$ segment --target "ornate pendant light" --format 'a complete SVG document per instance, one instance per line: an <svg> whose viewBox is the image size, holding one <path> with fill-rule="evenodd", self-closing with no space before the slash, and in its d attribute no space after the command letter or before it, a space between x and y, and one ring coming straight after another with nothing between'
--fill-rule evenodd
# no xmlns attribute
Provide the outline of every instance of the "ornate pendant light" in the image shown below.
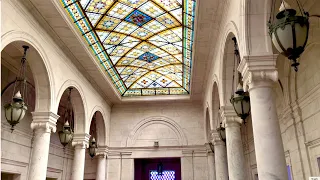
<svg viewBox="0 0 320 180"><path fill-rule="evenodd" d="M273 0L273 3L269 21L268 23L270 36L274 45L279 52L292 61L291 65L297 72L299 64L297 60L303 52L307 43L308 39L309 29L309 13L304 11L299 0L296 0L298 6L300 10L301 15L297 15L297 11L291 8L290 5L283 0L282 1L279 11L280 11L276 16L276 20L273 16L274 12L275 0Z"/></svg>
<svg viewBox="0 0 320 180"><path fill-rule="evenodd" d="M94 135L96 134L96 112L93 117L92 123L90 129L92 138L89 142L89 144L88 151L91 158L92 158L96 155L97 145Z"/></svg>
<svg viewBox="0 0 320 180"><path fill-rule="evenodd" d="M64 116L64 125L62 130L60 131L59 132L59 138L61 143L64 147L72 141L73 137L73 129L72 125L73 123L72 108L70 107L71 103L71 94L72 88L69 88L69 92L67 102L68 100L67 105ZM71 126L70 127L69 120L71 124Z"/></svg>
<svg viewBox="0 0 320 180"><path fill-rule="evenodd" d="M221 121L219 128L218 126L217 131L221 140L224 142L226 142L226 134L225 129L222 125L222 122Z"/></svg>
<svg viewBox="0 0 320 180"><path fill-rule="evenodd" d="M90 157L93 158L96 154L96 152L97 146L96 141L94 137L89 141L89 148L88 149Z"/></svg>
<svg viewBox="0 0 320 180"><path fill-rule="evenodd" d="M237 88L236 93L231 95L230 102L233 106L235 111L239 117L245 121L245 119L249 116L250 112L250 97L247 91L245 93L240 82L241 81L240 77L241 77L240 73L238 73L238 79L239 83ZM240 63L240 58L236 38L232 38L232 39L234 42L234 48L235 46L234 55L234 68L233 73L232 88L232 92L234 92L234 86L235 66L238 66L239 61Z"/></svg>
<svg viewBox="0 0 320 180"><path fill-rule="evenodd" d="M11 102L12 103L9 103L4 106L5 112L5 116L7 121L11 126L11 131L15 130L14 129L14 126L20 122L24 117L27 110L28 109L26 104L23 99L24 96L26 99L27 91L26 70L26 64L27 58L26 60L27 50L30 48L27 46L22 46L24 49L24 54L21 60L21 63L18 76L17 76L14 84L13 95ZM16 92L17 89L21 89L19 90Z"/></svg>

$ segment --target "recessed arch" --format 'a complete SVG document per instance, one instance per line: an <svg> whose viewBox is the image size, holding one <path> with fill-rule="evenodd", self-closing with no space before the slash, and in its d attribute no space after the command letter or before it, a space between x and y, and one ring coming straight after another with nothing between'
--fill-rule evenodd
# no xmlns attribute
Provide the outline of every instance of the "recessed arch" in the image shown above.
<svg viewBox="0 0 320 180"><path fill-rule="evenodd" d="M104 112L101 106L95 106L92 111L92 112L89 117L89 123L87 124L90 124L89 129L85 131L89 133L90 133L91 125L93 124L92 120L93 120L94 115L96 115L96 123L95 121L96 127L96 133L97 143L99 146L103 146L107 145L107 121L105 118L107 117Z"/></svg>
<svg viewBox="0 0 320 180"><path fill-rule="evenodd" d="M52 111L54 100L53 96L54 92L53 87L54 86L52 73L46 53L39 42L33 37L27 33L20 31L9 31L1 36L1 52L8 45L12 43L17 43L21 45L27 45L30 47L28 51L27 58L27 62L29 65L32 72L33 77L35 85L35 107L34 111L45 112Z"/></svg>
<svg viewBox="0 0 320 180"><path fill-rule="evenodd" d="M211 125L211 129L215 130L219 125L220 121L220 101L218 88L218 84L215 82L214 82L212 90L212 114Z"/></svg>
<svg viewBox="0 0 320 180"><path fill-rule="evenodd" d="M71 102L74 113L74 131L76 134L79 133L83 133L87 132L86 129L88 125L86 121L87 118L86 103L85 97L82 89L77 82L72 80L68 80L61 86L56 99L57 99L56 108L55 106L56 113L58 110L59 102L61 101L63 94L67 91L69 87L73 88L72 91L71 98Z"/></svg>
<svg viewBox="0 0 320 180"><path fill-rule="evenodd" d="M181 127L174 121L166 117L162 116L153 116L155 117L150 117L143 120L138 123L133 129L129 135L125 143L126 147L130 147L134 145L138 135L139 135L141 131L142 131L147 127L154 124L161 124L168 127L170 129L175 133L177 138L178 138L180 146L181 145L187 145L187 139Z"/></svg>
<svg viewBox="0 0 320 180"><path fill-rule="evenodd" d="M230 98L233 93L232 90L233 86L235 89L238 82L238 72L236 66L235 68L235 63L237 63L237 60L235 60L234 49L234 42L231 38L236 38L239 47L238 39L236 37L234 33L230 32L226 37L223 49L222 60L222 66L220 71L221 73L222 81L221 79L222 91L224 94L219 98L223 98L221 104L221 105L225 106L227 105L231 105L229 101Z"/></svg>
<svg viewBox="0 0 320 180"><path fill-rule="evenodd" d="M267 23L269 19L270 14L272 5L272 0L242 0L240 9L242 15L240 21L243 24L241 28L241 38L240 40L243 44L239 46L241 58L245 56L257 54L273 54L272 43L268 33L268 28ZM275 7L276 11L280 5Z"/></svg>

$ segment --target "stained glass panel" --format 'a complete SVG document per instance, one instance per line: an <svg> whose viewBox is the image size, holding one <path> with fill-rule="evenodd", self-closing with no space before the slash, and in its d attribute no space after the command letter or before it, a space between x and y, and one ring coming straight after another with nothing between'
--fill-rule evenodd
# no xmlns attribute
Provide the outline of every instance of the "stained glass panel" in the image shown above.
<svg viewBox="0 0 320 180"><path fill-rule="evenodd" d="M157 171L153 170L154 171L150 171L150 180L174 180L176 179L175 175L175 171L170 171L166 170L162 172L162 175L159 175ZM163 91L161 92L165 93L165 91ZM158 90L161 91L160 89Z"/></svg>
<svg viewBox="0 0 320 180"><path fill-rule="evenodd" d="M77 0L60 0L62 5L69 15L71 20L79 30L79 32L87 43L103 69L112 81L122 96L136 96L169 95L190 94L190 81L192 61L192 55L195 7L196 3L195 0Z"/></svg>

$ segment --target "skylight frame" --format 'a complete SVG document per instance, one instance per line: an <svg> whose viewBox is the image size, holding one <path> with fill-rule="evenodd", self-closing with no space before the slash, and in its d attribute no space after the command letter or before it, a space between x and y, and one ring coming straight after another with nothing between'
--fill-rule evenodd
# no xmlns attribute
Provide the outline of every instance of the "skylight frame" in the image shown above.
<svg viewBox="0 0 320 180"><path fill-rule="evenodd" d="M131 1L129 0L106 0L109 1L113 1L112 3L98 19L94 24L89 20L88 13L85 9L91 2L91 0L60 0L63 6L86 42L99 62L101 68L103 68L121 95L126 97L129 96L141 96L164 95L183 95L190 94L190 85L192 61L192 51L194 36L194 24L195 8L196 4L194 0L171 0L183 3L173 11L177 11L181 7L182 21L179 25L164 29L162 32L170 31L177 36L181 36L172 31L180 27L182 28L181 43L182 47L176 44L176 42L170 43L167 39L166 46L171 46L176 48L180 47L174 52L178 52L181 48L182 52L178 56L170 52L174 50L166 52L162 47L164 46L156 46L150 38L161 35L159 32L153 34L145 40L139 39L140 41L135 47L139 46L143 41L157 47L161 51L168 53L169 55L164 57L160 57L159 64L162 61L169 63L156 68L145 68L148 72L143 72L143 66L147 66L145 64L134 70L142 73L143 75L138 77L129 86L125 83L133 74L127 78L126 76L122 74L126 67L123 69L118 64L122 59L127 58L123 56L115 62L111 61L117 58L110 59L111 53L106 52L111 48L107 49L104 45L105 39L101 39L99 34L100 30L96 29L99 24L114 6L121 1ZM164 12L153 19L144 23L143 27L144 29L145 24L153 22L161 22L155 19L167 14L169 14L179 23L180 21L170 11L168 11L155 2L158 1L168 1L166 0L143 0L145 2L137 6L138 8L134 9L122 18L122 20L112 29L116 29L122 22L129 22L124 20L128 16L148 2L152 2L158 5ZM162 82L164 86L160 85L161 82L157 83L158 79L150 79L152 82L155 88L139 86L138 82L152 72L156 72L154 73L163 75L159 78L165 77ZM169 72L173 69L175 71L180 68L177 65L181 66L181 73L173 73L178 79L182 72L182 79L180 83L170 77L174 76L163 74L163 72ZM172 63L165 59L166 57L175 59L177 63ZM133 34L138 28L123 38L122 41ZM90 2L84 7L81 5L84 1ZM172 81L165 85L165 78L169 78L167 80ZM128 66L128 67L137 60L132 60ZM125 54L131 53L132 49L129 49ZM174 83L172 87L168 87L169 83ZM160 70L164 69L168 68L161 73ZM119 43L116 48L120 47ZM121 72L117 71L121 68ZM156 53L154 55L159 57ZM136 85L139 88L135 88Z"/></svg>

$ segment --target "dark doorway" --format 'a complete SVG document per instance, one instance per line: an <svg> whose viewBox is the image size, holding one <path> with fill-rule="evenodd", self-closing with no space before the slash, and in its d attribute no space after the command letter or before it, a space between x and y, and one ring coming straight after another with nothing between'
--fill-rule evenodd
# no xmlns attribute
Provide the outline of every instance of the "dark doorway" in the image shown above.
<svg viewBox="0 0 320 180"><path fill-rule="evenodd" d="M134 165L135 173L134 175L135 179L133 180L155 180L153 179L162 180L181 180L181 165L180 158L158 158L154 159L135 159L134 161ZM162 166L162 175L158 174L160 163Z"/></svg>

